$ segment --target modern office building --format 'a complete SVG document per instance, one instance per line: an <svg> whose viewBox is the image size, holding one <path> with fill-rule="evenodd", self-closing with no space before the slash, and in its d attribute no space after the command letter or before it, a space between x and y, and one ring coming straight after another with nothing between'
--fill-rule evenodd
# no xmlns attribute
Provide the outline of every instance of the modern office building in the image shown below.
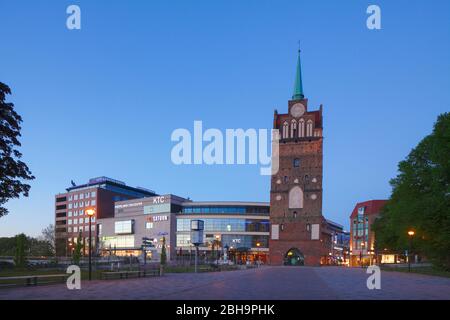
<svg viewBox="0 0 450 320"><path fill-rule="evenodd" d="M85 213L85 209L94 209L96 214L92 219L92 231L95 236L95 220L114 216L114 203L118 201L144 197L155 196L155 192L144 188L127 186L124 182L105 177L92 178L86 184L78 185L72 182L72 186L67 188L65 193L62 193L55 196L55 231L56 253L59 256L66 256L71 254L76 244L80 231L82 240L86 244L86 239L88 236L88 225L89 221L88 217ZM95 239L92 240L93 246L95 246ZM87 250L86 245L83 246Z"/></svg>
<svg viewBox="0 0 450 320"><path fill-rule="evenodd" d="M327 228L330 232L331 242L329 257L327 264L332 265L343 265L348 266L350 258L350 233L344 230L343 226L337 223L327 219Z"/></svg>
<svg viewBox="0 0 450 320"><path fill-rule="evenodd" d="M303 93L300 57L299 50L293 97L288 103L288 113L280 114L275 109L273 124L273 128L279 131L280 136L279 147L279 171L271 177L270 206L270 263L274 265L316 265L325 264L328 259L330 244L330 234L327 228L327 223L322 214L323 133L322 105L318 110L310 110L308 102Z"/></svg>
<svg viewBox="0 0 450 320"><path fill-rule="evenodd" d="M184 259L191 256L193 248L190 241L190 226L191 220L199 219L204 221L204 237L203 244L199 246L200 257L220 258L238 263L248 263L260 262L264 263L268 262L269 244L269 204L264 202L220 202L187 202L183 203L181 212L177 215L176 238L177 257Z"/></svg>
<svg viewBox="0 0 450 320"><path fill-rule="evenodd" d="M387 200L370 200L363 202L357 203L350 216L350 232L351 236L350 243L350 252L351 250L350 265L353 266L370 265L375 262L377 254L375 251L375 235L371 228L372 224L378 216L382 208L386 204Z"/></svg>
<svg viewBox="0 0 450 320"><path fill-rule="evenodd" d="M98 219L97 222L97 234L99 241L99 253L103 256L111 255L120 256L132 256L137 257L142 256L144 240L146 240L152 245L145 248L148 260L159 260L164 239L166 244L167 261L170 261L175 254L176 214L182 210L182 204L189 200L177 196L168 194L154 197L148 197L125 201L119 201L114 204L114 216Z"/></svg>

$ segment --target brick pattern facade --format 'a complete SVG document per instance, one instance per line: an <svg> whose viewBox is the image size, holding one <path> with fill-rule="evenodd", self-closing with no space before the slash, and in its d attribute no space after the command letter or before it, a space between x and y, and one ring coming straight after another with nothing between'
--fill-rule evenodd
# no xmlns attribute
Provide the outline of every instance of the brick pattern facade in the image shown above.
<svg viewBox="0 0 450 320"><path fill-rule="evenodd" d="M304 255L304 265L319 265L329 252L329 237L326 233L327 231L326 222L322 215L322 180L323 166L322 107L317 111L307 112L307 99L288 101L289 112L285 114L279 114L275 110L274 119L274 128L280 130L279 159L279 172L271 177L270 212L271 233L270 244L270 264L275 265L282 265L288 251L293 248L297 249ZM291 107L300 102L305 108L304 114L291 112ZM298 193L303 198L300 199L301 205L292 205L293 201L299 201L294 192ZM307 122L312 123L312 130L305 127ZM278 238L272 234L275 227L278 231ZM312 233L314 228L315 237Z"/></svg>

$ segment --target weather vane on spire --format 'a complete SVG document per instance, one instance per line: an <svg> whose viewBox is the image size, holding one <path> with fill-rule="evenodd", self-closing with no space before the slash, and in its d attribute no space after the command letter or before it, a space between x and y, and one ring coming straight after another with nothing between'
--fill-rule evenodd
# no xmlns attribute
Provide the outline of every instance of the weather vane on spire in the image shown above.
<svg viewBox="0 0 450 320"><path fill-rule="evenodd" d="M298 42L298 51L300 52L301 51L300 40Z"/></svg>

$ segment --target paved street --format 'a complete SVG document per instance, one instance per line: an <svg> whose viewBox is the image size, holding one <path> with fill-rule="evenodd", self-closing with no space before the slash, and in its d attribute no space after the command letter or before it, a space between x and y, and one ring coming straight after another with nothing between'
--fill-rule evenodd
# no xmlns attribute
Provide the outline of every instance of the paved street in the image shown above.
<svg viewBox="0 0 450 320"><path fill-rule="evenodd" d="M0 289L0 299L137 299L227 299L231 300L244 299L351 299L450 299L450 278L445 278L395 272L381 272L381 290L367 290L366 281L368 276L363 269L356 269L333 267L263 267L258 269L212 273L190 274L168 274L160 278L154 278L82 282L82 290L69 290L63 285L59 284L26 288Z"/></svg>

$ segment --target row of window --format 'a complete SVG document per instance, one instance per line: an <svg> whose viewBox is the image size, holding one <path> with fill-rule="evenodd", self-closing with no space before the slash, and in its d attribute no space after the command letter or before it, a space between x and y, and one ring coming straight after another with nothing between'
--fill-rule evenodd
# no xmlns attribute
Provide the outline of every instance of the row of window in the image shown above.
<svg viewBox="0 0 450 320"><path fill-rule="evenodd" d="M69 195L69 201L75 200L75 201L79 199L81 200L87 198L91 197L95 197L96 196L96 192L94 191L90 192L89 192L77 194L73 194Z"/></svg>
<svg viewBox="0 0 450 320"><path fill-rule="evenodd" d="M75 226L72 228L73 227L68 227L68 231L69 233L74 232L74 233L86 231L87 233L89 230L89 226ZM91 229L92 232L95 231L95 225L93 225L92 224Z"/></svg>
<svg viewBox="0 0 450 320"><path fill-rule="evenodd" d="M309 137L313 136L313 122L310 118L306 123L306 133L305 130L305 123L304 119L300 119L298 123L298 125L296 119L292 119L290 126L287 120L283 124L282 133L282 137L283 139L292 138L296 138Z"/></svg>
<svg viewBox="0 0 450 320"><path fill-rule="evenodd" d="M77 224L89 223L89 218L80 218L78 219L72 219L74 220L70 219L68 221L68 225L76 224L79 223ZM95 223L95 217L92 218L92 223Z"/></svg>
<svg viewBox="0 0 450 320"><path fill-rule="evenodd" d="M82 201L68 204L68 208L71 209L81 207L79 208L83 207L94 206L96 205L96 200L90 200L92 201L87 200L89 201Z"/></svg>
<svg viewBox="0 0 450 320"><path fill-rule="evenodd" d="M252 206L246 207L245 206L239 207L210 207L207 206L203 207L184 207L182 210L183 213L220 213L256 213L268 213L270 208L266 207L250 207Z"/></svg>
<svg viewBox="0 0 450 320"><path fill-rule="evenodd" d="M79 209L81 210L68 211L68 216L70 217L74 216L75 217L84 215L84 211L83 209Z"/></svg>
<svg viewBox="0 0 450 320"><path fill-rule="evenodd" d="M269 232L269 221L267 220L248 219L230 218L208 218L202 219L204 222L204 231L207 232ZM177 231L191 231L191 219L177 219Z"/></svg>

